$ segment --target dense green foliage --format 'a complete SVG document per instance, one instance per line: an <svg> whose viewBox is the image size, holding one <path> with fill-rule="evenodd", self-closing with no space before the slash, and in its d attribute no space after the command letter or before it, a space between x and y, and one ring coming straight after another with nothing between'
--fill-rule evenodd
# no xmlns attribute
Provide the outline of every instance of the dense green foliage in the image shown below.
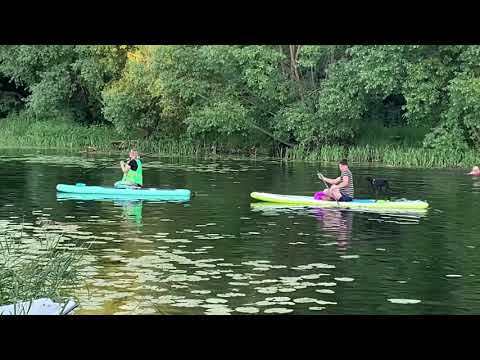
<svg viewBox="0 0 480 360"><path fill-rule="evenodd" d="M476 148L480 140L480 46L304 46L296 45L274 46L120 46L0 46L0 116L6 117L19 112L37 121L47 118L66 117L85 125L98 124L113 126L122 139L147 139L151 141L180 141L193 144L206 143L234 148L285 143L296 145L304 151L314 152L326 146L397 145L431 149L441 152L452 150L462 153Z"/></svg>
<svg viewBox="0 0 480 360"><path fill-rule="evenodd" d="M102 103L101 92L106 85L120 77L126 62L127 46L67 46L48 45L44 46L0 46L0 75L9 82L3 81L0 88L0 103L4 103L5 95L1 88L6 87L11 89L13 83L14 91L10 90L8 94L16 94L26 106L26 110L32 115L40 119L45 116L49 117L53 114L64 113L71 115L79 121L88 123L97 122L106 120L101 116Z"/></svg>

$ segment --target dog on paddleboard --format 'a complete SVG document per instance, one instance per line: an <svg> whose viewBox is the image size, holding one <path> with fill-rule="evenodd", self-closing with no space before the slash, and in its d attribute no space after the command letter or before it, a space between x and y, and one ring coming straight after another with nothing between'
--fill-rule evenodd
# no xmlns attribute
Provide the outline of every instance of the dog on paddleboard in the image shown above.
<svg viewBox="0 0 480 360"><path fill-rule="evenodd" d="M392 190L390 189L388 180L384 179L371 178L370 176L365 178L370 185L370 186L377 196L379 192L384 192Z"/></svg>

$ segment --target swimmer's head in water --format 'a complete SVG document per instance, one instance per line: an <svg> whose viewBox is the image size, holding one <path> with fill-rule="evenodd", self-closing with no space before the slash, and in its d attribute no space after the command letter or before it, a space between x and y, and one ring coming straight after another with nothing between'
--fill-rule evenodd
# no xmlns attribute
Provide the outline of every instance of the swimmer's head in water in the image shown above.
<svg viewBox="0 0 480 360"><path fill-rule="evenodd" d="M474 166L469 174L474 175L480 175L480 168L478 166Z"/></svg>

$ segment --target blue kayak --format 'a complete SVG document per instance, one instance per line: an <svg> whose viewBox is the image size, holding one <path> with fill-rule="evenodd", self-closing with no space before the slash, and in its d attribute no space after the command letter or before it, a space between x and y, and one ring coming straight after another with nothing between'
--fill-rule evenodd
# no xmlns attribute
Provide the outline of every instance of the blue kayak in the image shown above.
<svg viewBox="0 0 480 360"><path fill-rule="evenodd" d="M155 197L136 197L131 195L107 194L85 194L69 193L57 192L56 197L58 201L68 200L91 201L111 200L118 202L115 204L119 205L130 204L145 201L181 203L186 203L190 201L190 197L173 197L169 196Z"/></svg>
<svg viewBox="0 0 480 360"><path fill-rule="evenodd" d="M60 196L60 198L68 198L71 194L70 198L89 200L100 199L132 199L156 200L177 201L188 201L191 196L191 191L187 189L168 189L148 188L134 189L97 186L87 186L84 184L69 185L63 184L58 184L55 189L64 196Z"/></svg>

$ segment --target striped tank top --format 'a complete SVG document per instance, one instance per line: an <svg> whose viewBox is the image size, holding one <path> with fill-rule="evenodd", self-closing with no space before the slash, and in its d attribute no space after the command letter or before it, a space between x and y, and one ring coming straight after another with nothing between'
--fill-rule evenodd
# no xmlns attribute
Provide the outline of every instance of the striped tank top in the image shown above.
<svg viewBox="0 0 480 360"><path fill-rule="evenodd" d="M349 180L348 183L348 185L344 188L340 189L340 191L341 193L349 196L352 198L354 198L354 191L353 176L350 170L346 170L346 171L341 172L341 175L342 181L344 176L347 176Z"/></svg>

